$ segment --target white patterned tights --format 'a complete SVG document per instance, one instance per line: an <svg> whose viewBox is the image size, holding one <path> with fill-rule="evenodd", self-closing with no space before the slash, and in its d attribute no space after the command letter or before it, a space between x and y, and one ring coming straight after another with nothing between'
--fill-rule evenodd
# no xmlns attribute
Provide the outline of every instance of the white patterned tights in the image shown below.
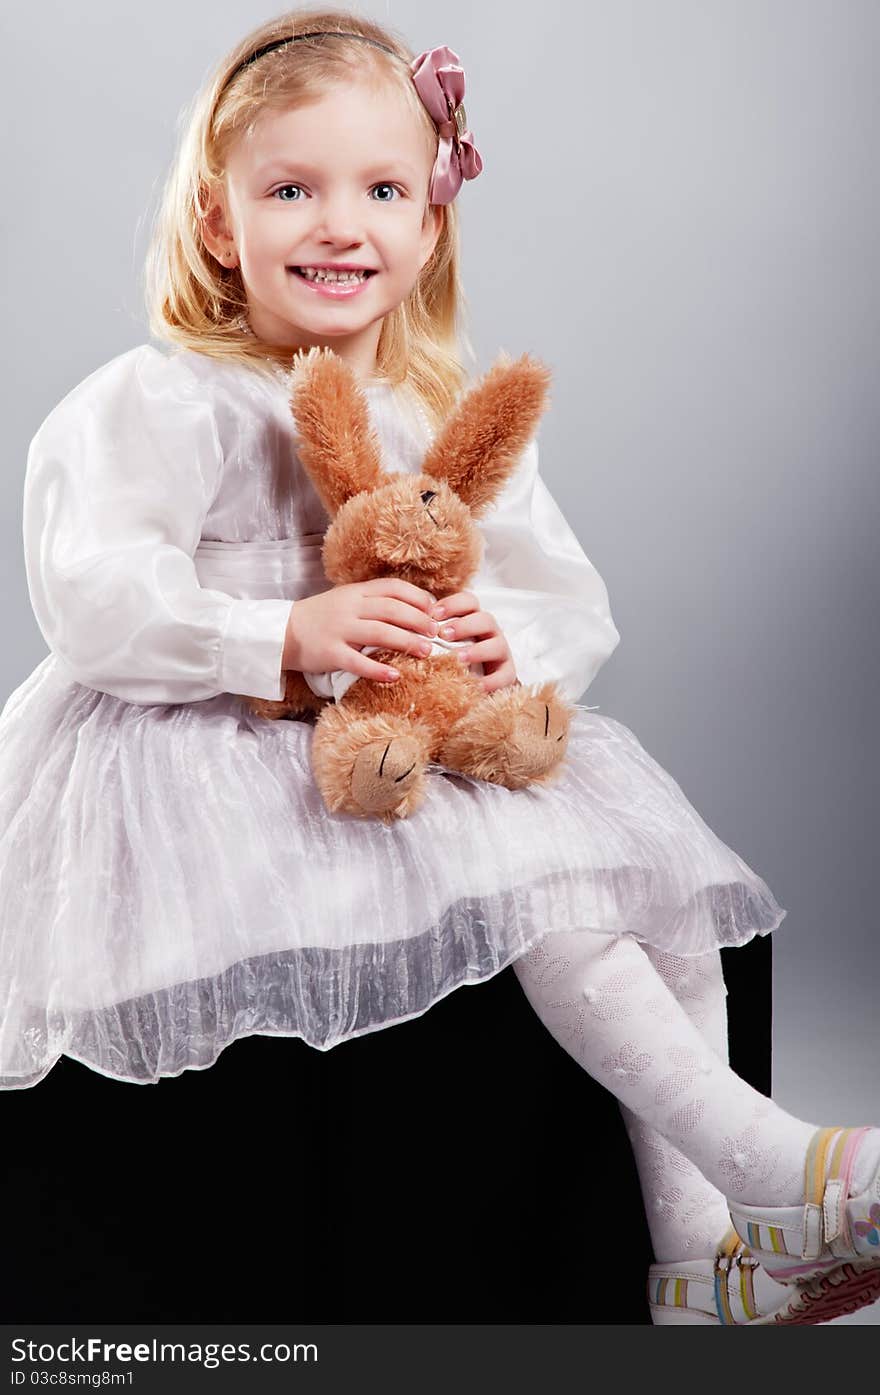
<svg viewBox="0 0 880 1395"><path fill-rule="evenodd" d="M802 1203L804 1160L816 1125L794 1118L746 1083L729 1068L725 987L719 951L695 958L683 958L643 945L631 937L582 930L549 934L512 966L530 1003L557 1042L617 1098L634 1152L655 1258L662 1261L711 1256L730 1223L724 1194L754 1205L790 1205Z"/></svg>

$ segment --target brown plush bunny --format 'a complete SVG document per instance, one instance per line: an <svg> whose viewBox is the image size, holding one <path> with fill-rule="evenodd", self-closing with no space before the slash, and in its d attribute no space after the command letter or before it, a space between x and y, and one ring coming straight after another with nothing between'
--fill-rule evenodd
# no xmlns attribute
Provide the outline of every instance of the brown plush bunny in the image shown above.
<svg viewBox="0 0 880 1395"><path fill-rule="evenodd" d="M327 581L343 584L394 575L442 597L464 588L479 566L483 542L475 521L497 497L534 432L546 404L550 370L524 355L514 363L503 353L481 381L464 394L427 451L420 473L384 473L366 401L349 366L328 348L314 348L301 355L291 375L291 407L299 434L298 454L332 520L323 539L322 560ZM478 677L449 652L419 658L379 646L369 648L375 660L396 666L402 677L390 685L358 676L337 703L327 703L313 693L301 674L287 672L285 700L248 699L254 714L273 718L318 711L312 743L312 770L328 810L389 821L412 814L424 800L429 762L513 789L554 779L566 749L572 710L551 681L484 692Z"/></svg>

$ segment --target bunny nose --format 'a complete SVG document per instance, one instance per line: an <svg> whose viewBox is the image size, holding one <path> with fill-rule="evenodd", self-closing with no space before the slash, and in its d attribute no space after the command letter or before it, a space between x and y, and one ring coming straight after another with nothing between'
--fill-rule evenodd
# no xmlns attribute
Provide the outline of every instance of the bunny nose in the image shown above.
<svg viewBox="0 0 880 1395"><path fill-rule="evenodd" d="M421 500L426 503L431 501L436 495L437 491L427 490L421 493Z"/></svg>

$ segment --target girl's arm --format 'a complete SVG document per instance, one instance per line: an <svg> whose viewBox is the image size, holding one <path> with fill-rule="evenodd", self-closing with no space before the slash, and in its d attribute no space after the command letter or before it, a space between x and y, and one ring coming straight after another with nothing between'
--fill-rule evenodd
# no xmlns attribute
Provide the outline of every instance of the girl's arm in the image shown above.
<svg viewBox="0 0 880 1395"><path fill-rule="evenodd" d="M79 384L47 417L30 444L24 488L23 533L28 586L35 617L46 642L76 681L133 703L175 703L208 699L226 691L279 701L283 696L282 653L292 601L239 599L200 586L192 557L219 483L223 457L211 406L191 369L145 344L110 361Z"/></svg>
<svg viewBox="0 0 880 1395"><path fill-rule="evenodd" d="M481 608L494 615L510 647L519 679L524 685L553 678L568 701L577 701L620 641L611 617L607 590L539 474L537 440L527 446L516 469L499 498L479 523L486 545L479 570L467 587L478 598Z"/></svg>

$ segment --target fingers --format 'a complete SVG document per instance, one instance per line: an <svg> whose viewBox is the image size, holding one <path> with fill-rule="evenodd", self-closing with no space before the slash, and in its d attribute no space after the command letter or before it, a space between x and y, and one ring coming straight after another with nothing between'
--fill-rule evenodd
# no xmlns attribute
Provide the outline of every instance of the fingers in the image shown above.
<svg viewBox="0 0 880 1395"><path fill-rule="evenodd" d="M474 594L468 591L462 591L442 598L430 609L430 613L437 618L452 617L479 610L479 602Z"/></svg>
<svg viewBox="0 0 880 1395"><path fill-rule="evenodd" d="M428 612L437 598L429 591L396 577L379 577L363 583L361 589L366 594L393 597Z"/></svg>
<svg viewBox="0 0 880 1395"><path fill-rule="evenodd" d="M401 676L399 671L393 667L379 663L356 649L349 649L344 654L339 666L347 671L378 682L397 682ZM518 685L519 682L512 659L506 659L496 664L483 662L484 674L478 680L484 692L488 694L510 685Z"/></svg>
<svg viewBox="0 0 880 1395"><path fill-rule="evenodd" d="M384 596L373 596L364 599L360 606L360 619L367 622L380 621L395 623L401 628L413 630L419 634L433 638L438 633L439 625L423 609L409 602Z"/></svg>
<svg viewBox="0 0 880 1395"><path fill-rule="evenodd" d="M440 636L445 639L482 639L500 634L499 626L494 616L484 611L478 610L470 613L440 620Z"/></svg>
<svg viewBox="0 0 880 1395"><path fill-rule="evenodd" d="M485 693L491 693L499 689L512 685L519 685L519 680L516 674L515 667L512 660L508 660L492 673L485 673L480 682Z"/></svg>
<svg viewBox="0 0 880 1395"><path fill-rule="evenodd" d="M353 644L367 644L392 648L401 652L420 657L425 657L432 652L431 637L376 620L358 622L349 629L349 642Z"/></svg>
<svg viewBox="0 0 880 1395"><path fill-rule="evenodd" d="M496 635L476 643L471 644L456 651L458 659L466 663L496 663L513 659L506 641L502 635Z"/></svg>
<svg viewBox="0 0 880 1395"><path fill-rule="evenodd" d="M480 682L484 692L489 693L512 684L519 684L514 662L505 638L499 634L478 643L470 645L457 651L459 661L468 665L479 663L483 665L483 673Z"/></svg>
<svg viewBox="0 0 880 1395"><path fill-rule="evenodd" d="M339 666L347 672L354 673L361 677L381 682L397 682L401 676L399 671L392 666L379 663L356 649L346 649Z"/></svg>
<svg viewBox="0 0 880 1395"><path fill-rule="evenodd" d="M476 641L458 651L458 658L466 664L482 664L481 687L488 693L519 682L511 652L494 616L481 608L474 592L462 591L436 600L430 592L398 578L383 577L361 584L360 621L348 644L376 645L421 657L432 653L431 639L438 634L444 639ZM378 681L395 681L400 676L393 667L378 663L354 647L347 649L340 666L358 675Z"/></svg>

